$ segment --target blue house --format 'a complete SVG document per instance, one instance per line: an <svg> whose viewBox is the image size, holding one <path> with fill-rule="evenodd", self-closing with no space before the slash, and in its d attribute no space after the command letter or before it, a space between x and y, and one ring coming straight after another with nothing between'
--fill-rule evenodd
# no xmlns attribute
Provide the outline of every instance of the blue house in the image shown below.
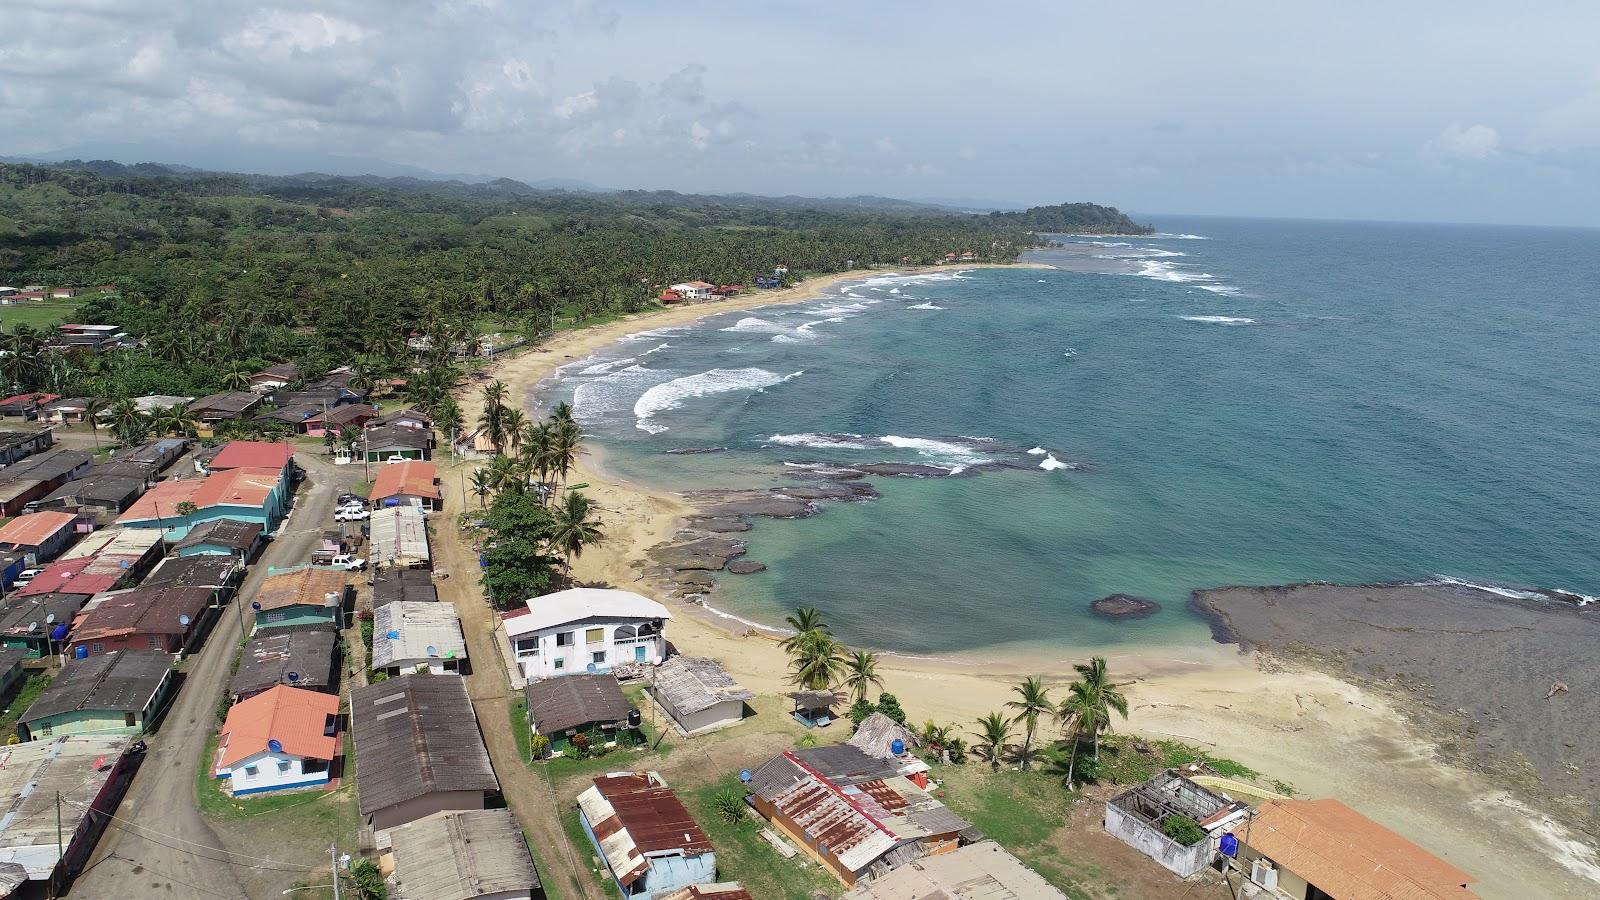
<svg viewBox="0 0 1600 900"><path fill-rule="evenodd" d="M657 772L613 773L595 778L593 785L578 797L579 818L584 831L607 866L624 897L657 898L689 886L714 884L716 880L716 857L709 839Z"/></svg>

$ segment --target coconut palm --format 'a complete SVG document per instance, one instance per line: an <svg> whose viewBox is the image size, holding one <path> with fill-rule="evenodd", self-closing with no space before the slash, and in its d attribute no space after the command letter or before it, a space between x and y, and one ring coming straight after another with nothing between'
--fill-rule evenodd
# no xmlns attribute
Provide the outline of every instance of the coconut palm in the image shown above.
<svg viewBox="0 0 1600 900"><path fill-rule="evenodd" d="M884 683L877 670L878 657L869 651L855 651L847 657L845 664L845 675L841 684L848 690L853 702L866 700L870 688L875 686L880 691L884 689Z"/></svg>
<svg viewBox="0 0 1600 900"><path fill-rule="evenodd" d="M508 451L513 455L517 454L525 437L526 415L521 409L509 408L502 413L502 428L504 433Z"/></svg>
<svg viewBox="0 0 1600 900"><path fill-rule="evenodd" d="M975 750L991 762L993 770L998 771L1005 745L1011 735L1012 722L1000 712L993 712L976 720L978 730L971 733L976 740Z"/></svg>
<svg viewBox="0 0 1600 900"><path fill-rule="evenodd" d="M792 654L793 649L804 636L812 632L831 633L831 629L826 625L819 610L812 607L803 607L797 609L785 619L786 624L795 632L780 645Z"/></svg>
<svg viewBox="0 0 1600 900"><path fill-rule="evenodd" d="M110 419L114 434L125 446L137 443L147 431L147 420L145 415L131 399L123 399L116 402L109 410Z"/></svg>
<svg viewBox="0 0 1600 900"><path fill-rule="evenodd" d="M557 404L552 410L550 417L553 421L559 424L575 424L574 409L570 402L562 401Z"/></svg>
<svg viewBox="0 0 1600 900"><path fill-rule="evenodd" d="M1028 677L1023 683L1013 686L1012 691L1018 695L1018 699L1007 702L1006 706L1017 711L1012 721L1024 724L1024 741L1021 754L1022 767L1026 770L1030 767L1032 743L1039 717L1044 714L1053 713L1055 708L1048 695L1048 690L1040 677Z"/></svg>
<svg viewBox="0 0 1600 900"><path fill-rule="evenodd" d="M585 547L600 543L604 540L600 519L592 517L592 505L586 496L577 491L567 491L562 501L552 512L552 520L548 540L550 549L562 555L569 573L572 560L580 556Z"/></svg>
<svg viewBox="0 0 1600 900"><path fill-rule="evenodd" d="M222 386L229 390L246 390L250 385L250 377L251 373L248 368L235 361L222 375Z"/></svg>
<svg viewBox="0 0 1600 900"><path fill-rule="evenodd" d="M559 474L561 482L565 483L568 475L575 464L582 437L581 428L573 421L552 420L551 437L549 451L549 471L555 474Z"/></svg>
<svg viewBox="0 0 1600 900"><path fill-rule="evenodd" d="M1069 747L1067 770L1065 774L1066 785L1070 790L1075 784L1075 762L1084 727L1096 717L1095 700L1084 682L1078 681L1068 685L1068 695L1056 710L1056 718L1063 728Z"/></svg>
<svg viewBox="0 0 1600 900"><path fill-rule="evenodd" d="M99 398L90 398L85 401L85 407L83 413L83 421L89 425L96 452L99 450L98 438L99 430L99 415L109 407L106 400Z"/></svg>
<svg viewBox="0 0 1600 900"><path fill-rule="evenodd" d="M791 657L791 682L804 689L818 691L831 689L845 671L845 660L842 646L833 635L824 630L813 629L797 636L787 648Z"/></svg>
<svg viewBox="0 0 1600 900"><path fill-rule="evenodd" d="M486 508L487 498L493 490L492 474L487 468L479 467L471 475L471 489L473 494L479 497L481 507Z"/></svg>
<svg viewBox="0 0 1600 900"><path fill-rule="evenodd" d="M1109 679L1105 657L1094 656L1088 664L1078 664L1074 667L1081 677L1075 685L1082 684L1087 706L1079 720L1081 730L1089 733L1093 738L1095 759L1099 760L1100 735L1112 731L1112 711L1117 712L1125 721L1128 716L1128 702L1125 695Z"/></svg>

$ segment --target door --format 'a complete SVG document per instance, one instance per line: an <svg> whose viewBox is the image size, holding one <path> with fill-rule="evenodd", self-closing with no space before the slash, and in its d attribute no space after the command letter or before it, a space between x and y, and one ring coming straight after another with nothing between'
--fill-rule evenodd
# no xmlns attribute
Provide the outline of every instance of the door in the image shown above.
<svg viewBox="0 0 1600 900"><path fill-rule="evenodd" d="M634 656L635 662L642 663L646 662L646 657L647 649L645 645L636 645L634 648Z"/></svg>

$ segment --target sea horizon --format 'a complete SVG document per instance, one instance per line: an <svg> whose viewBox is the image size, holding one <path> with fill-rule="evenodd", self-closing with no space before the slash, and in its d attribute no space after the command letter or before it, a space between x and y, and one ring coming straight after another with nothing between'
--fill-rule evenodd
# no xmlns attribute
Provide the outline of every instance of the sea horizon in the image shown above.
<svg viewBox="0 0 1600 900"><path fill-rule="evenodd" d="M815 300L760 310L715 312L691 326L640 330L540 386L538 402L572 399L611 471L657 491L771 487L865 463L944 467L940 477L865 477L880 496L866 503L822 502L815 518L753 520L748 556L769 567L759 575L721 575L708 604L739 619L771 628L794 606L819 605L844 638L914 658L998 647L1193 647L1210 642L1210 625L1186 609L1194 589L1316 581L1351 583L1457 580L1515 594L1541 587L1592 597L1600 588L1580 560L1583 489L1565 498L1547 493L1551 479L1577 482L1587 419L1554 397L1530 405L1531 353L1572 363L1544 337L1581 336L1580 286L1596 274L1567 243L1589 244L1593 229L1519 226L1343 222L1210 216L1151 219L1156 236L1071 236L1024 259L1057 267L888 273L841 285ZM1163 608L1146 619L1111 621L1089 612L1090 601L1119 592L1155 601ZM1486 426L1496 415L1545 439L1524 450ZM1530 528L1511 512L1530 500L1545 503L1543 526ZM1575 369L1561 385L1581 393L1584 373ZM887 614L897 622L893 641L875 623ZM1317 414L1325 403L1346 404L1331 418Z"/></svg>

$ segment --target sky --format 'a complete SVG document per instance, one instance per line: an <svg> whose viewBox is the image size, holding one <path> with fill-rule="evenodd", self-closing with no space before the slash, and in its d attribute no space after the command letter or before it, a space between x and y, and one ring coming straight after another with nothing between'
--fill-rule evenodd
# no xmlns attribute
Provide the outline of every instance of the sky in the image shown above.
<svg viewBox="0 0 1600 900"><path fill-rule="evenodd" d="M1600 3L1557 0L1518 4L1480 0L1316 3L1275 0L1014 3L878 2L514 0L342 0L332 3L213 0L6 0L0 7L0 156L69 155L261 172L436 173L584 182L604 187L841 196L861 193L1011 206L1090 200L1141 212L1600 226Z"/></svg>

